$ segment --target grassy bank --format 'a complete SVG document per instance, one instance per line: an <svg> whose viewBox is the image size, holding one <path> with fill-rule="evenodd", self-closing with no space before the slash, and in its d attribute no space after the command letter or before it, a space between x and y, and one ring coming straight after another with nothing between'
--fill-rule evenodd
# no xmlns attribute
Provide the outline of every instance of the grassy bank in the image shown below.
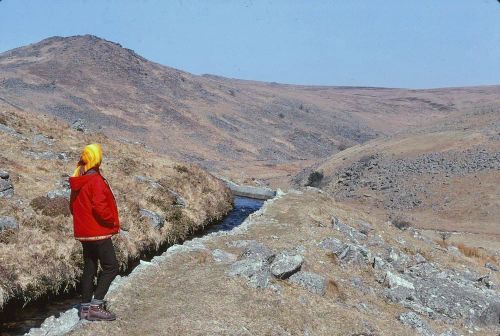
<svg viewBox="0 0 500 336"><path fill-rule="evenodd" d="M105 158L102 167L103 175L108 179L117 199L123 231L114 238L119 262L123 268L132 260L164 243L172 243L180 240L209 223L223 217L231 208L232 197L228 189L217 179L198 167L179 163L150 151L140 144L130 144L118 142L100 134L90 134L77 131L54 119L18 110L5 104L0 106L0 121L4 131L0 130L0 139L3 148L0 154L0 169L8 172L14 188L14 197L0 199L0 216L14 217L18 224L18 229L0 231L0 307L13 298L21 298L27 302L50 293L57 293L76 286L82 269L81 244L73 239L72 220L67 208L68 202L65 196L47 197L48 191L64 191L64 185L85 144L95 142L102 143ZM146 209L159 215L160 220L166 220L161 227L154 226L149 219L140 215L140 209Z"/></svg>

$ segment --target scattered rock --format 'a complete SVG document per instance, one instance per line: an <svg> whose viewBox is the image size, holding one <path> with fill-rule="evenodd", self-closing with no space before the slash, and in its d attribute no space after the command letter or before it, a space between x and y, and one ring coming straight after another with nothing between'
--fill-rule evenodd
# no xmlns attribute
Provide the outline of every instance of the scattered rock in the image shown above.
<svg viewBox="0 0 500 336"><path fill-rule="evenodd" d="M378 234L374 236L368 241L368 245L371 246L384 246L385 242L383 238L379 235Z"/></svg>
<svg viewBox="0 0 500 336"><path fill-rule="evenodd" d="M57 153L49 151L47 151L39 152L30 150L28 151L23 151L22 153L26 156L32 158L36 160L53 160L68 161L70 156L66 153Z"/></svg>
<svg viewBox="0 0 500 336"><path fill-rule="evenodd" d="M418 254L414 255L414 259L415 263L419 264L424 263L427 261L420 253L416 253Z"/></svg>
<svg viewBox="0 0 500 336"><path fill-rule="evenodd" d="M403 287L414 290L415 289L414 285L410 282L394 274L389 271L387 271L385 277L385 282L389 288L399 287Z"/></svg>
<svg viewBox="0 0 500 336"><path fill-rule="evenodd" d="M296 284L306 289L312 293L321 295L322 297L325 293L326 289L326 279L322 276L315 273L309 272L299 271L291 276L288 280L292 283Z"/></svg>
<svg viewBox="0 0 500 336"><path fill-rule="evenodd" d="M404 313L400 314L398 318L401 323L414 329L419 333L425 336L432 336L435 334L434 333L427 323L422 320L416 313L412 312L406 312L408 313Z"/></svg>
<svg viewBox="0 0 500 336"><path fill-rule="evenodd" d="M71 128L75 129L76 130L84 133L88 133L89 131L89 130L84 120L81 119L77 119L72 123Z"/></svg>
<svg viewBox="0 0 500 336"><path fill-rule="evenodd" d="M329 237L329 238L324 239L320 244L321 247L330 251L331 251L336 254L340 253L343 249L345 244L338 239L333 237Z"/></svg>
<svg viewBox="0 0 500 336"><path fill-rule="evenodd" d="M3 133L7 134L14 137L18 139L26 139L22 134L18 132L14 129L1 123L0 124L0 132Z"/></svg>
<svg viewBox="0 0 500 336"><path fill-rule="evenodd" d="M148 222L157 229L159 229L163 227L165 220L160 215L155 212L145 209L140 209L139 212L142 218L146 218L150 221Z"/></svg>
<svg viewBox="0 0 500 336"><path fill-rule="evenodd" d="M268 263L272 262L276 254L267 247L261 243L254 241L250 241L244 250L241 256L245 258L264 261Z"/></svg>
<svg viewBox="0 0 500 336"><path fill-rule="evenodd" d="M233 262L237 260L237 256L235 254L229 253L225 251L218 249L216 249L212 251L212 256L214 260L215 261L219 263L229 263Z"/></svg>
<svg viewBox="0 0 500 336"><path fill-rule="evenodd" d="M12 197L14 193L14 188L10 179L10 174L6 171L0 170L0 198L3 197Z"/></svg>
<svg viewBox="0 0 500 336"><path fill-rule="evenodd" d="M361 221L360 223L359 221L359 232L361 232L362 234L369 235L367 234L373 230L373 229L372 225L366 222Z"/></svg>
<svg viewBox="0 0 500 336"><path fill-rule="evenodd" d="M401 276L386 276L385 282L392 281L396 287L391 288L392 300L419 313L424 313L433 318L447 321L451 319L463 321L467 326L476 326L485 316L489 316L488 309L494 310L495 304L498 300L498 292L487 287L477 281L478 277L473 273L460 272L446 269L442 270L433 263L426 262L408 267ZM396 291L398 285L402 288L406 287L409 291L400 295ZM403 279L402 283L397 278Z"/></svg>
<svg viewBox="0 0 500 336"><path fill-rule="evenodd" d="M266 288L270 282L271 273L269 269L269 265L263 260L247 259L243 259L232 264L227 274L231 276L240 276L246 278L249 282L249 286L256 288Z"/></svg>
<svg viewBox="0 0 500 336"><path fill-rule="evenodd" d="M360 265L368 263L372 260L371 253L370 251L362 246L352 245L354 244L345 244L343 248L336 254L341 263L347 264L351 264Z"/></svg>
<svg viewBox="0 0 500 336"><path fill-rule="evenodd" d="M359 241L366 240L367 236L359 231L348 225L341 222L336 216L332 216L332 227L338 231L340 231L346 238L355 243L358 243Z"/></svg>
<svg viewBox="0 0 500 336"><path fill-rule="evenodd" d="M52 190L47 193L47 197L50 199L54 199L60 197L61 197L69 199L70 198L71 190L69 189L59 189L55 190Z"/></svg>
<svg viewBox="0 0 500 336"><path fill-rule="evenodd" d="M0 230L16 229L18 228L18 224L16 219L12 217L8 216L3 216L1 217L0 218Z"/></svg>
<svg viewBox="0 0 500 336"><path fill-rule="evenodd" d="M499 270L499 268L495 265L490 262L486 262L484 266L489 269L493 271L498 272Z"/></svg>
<svg viewBox="0 0 500 336"><path fill-rule="evenodd" d="M272 274L276 277L280 279L285 279L292 275L300 269L304 260L304 258L300 255L295 255L279 254L274 260L271 265L270 269Z"/></svg>
<svg viewBox="0 0 500 336"><path fill-rule="evenodd" d="M170 189L168 189L168 192L175 198L175 202L174 206L183 207L187 207L188 205L187 201L179 194L176 192Z"/></svg>
<svg viewBox="0 0 500 336"><path fill-rule="evenodd" d="M45 136L46 135L40 134L36 134L33 138L33 143L35 144L42 143L50 146L53 144L54 140Z"/></svg>
<svg viewBox="0 0 500 336"><path fill-rule="evenodd" d="M452 330L447 330L449 331L446 331L440 334L439 336L459 336L459 334Z"/></svg>
<svg viewBox="0 0 500 336"><path fill-rule="evenodd" d="M493 282L492 284L491 279L489 275L484 275L486 276L482 276L477 279L477 282L487 287L488 288L492 288L493 286Z"/></svg>

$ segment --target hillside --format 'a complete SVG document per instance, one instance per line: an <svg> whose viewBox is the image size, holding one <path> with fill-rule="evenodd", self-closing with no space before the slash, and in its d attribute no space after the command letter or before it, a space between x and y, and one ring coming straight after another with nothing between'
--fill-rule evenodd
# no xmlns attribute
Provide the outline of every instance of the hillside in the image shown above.
<svg viewBox="0 0 500 336"><path fill-rule="evenodd" d="M0 159L0 323L4 321L17 311L5 305L14 300L22 304L50 294L65 292L77 286L82 270L81 244L73 238L72 220L69 211L69 191L68 174L72 172L83 148L87 143L100 142L103 147L104 157L102 172L112 186L118 205L122 230L114 239L118 260L123 271L144 254L184 239L192 233L221 218L231 209L232 195L222 182L198 167L179 163L168 156L154 153L139 145L119 143L100 133L83 134L54 119L29 112L20 111L0 101L0 142L2 146Z"/></svg>
<svg viewBox="0 0 500 336"><path fill-rule="evenodd" d="M389 135L414 126L432 122L478 107L487 107L498 102L500 87L484 87L428 90L413 90L353 87L314 87L286 85L228 79L210 75L198 76L154 63L119 45L90 35L69 37L56 37L0 54L0 99L21 109L58 117L71 123L80 118L90 128L125 141L137 141L163 153L199 163L211 170L239 180L258 178L275 185L286 180L286 176L337 152L343 147L359 144L383 135Z"/></svg>
<svg viewBox="0 0 500 336"><path fill-rule="evenodd" d="M409 130L396 135L380 138L345 150L304 171L295 178L295 182L303 185L311 183L335 196L337 200L347 202L390 218L404 218L420 228L447 231L455 231L496 235L497 247L500 236L499 216L500 202L500 186L499 182L500 160L500 97L495 108L479 108L458 116L448 117L431 126ZM317 178L310 181L311 172Z"/></svg>

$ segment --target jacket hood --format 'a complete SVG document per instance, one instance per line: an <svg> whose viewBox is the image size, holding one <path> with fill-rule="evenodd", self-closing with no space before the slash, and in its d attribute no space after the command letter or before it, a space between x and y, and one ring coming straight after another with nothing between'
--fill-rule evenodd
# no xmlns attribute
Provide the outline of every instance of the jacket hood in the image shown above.
<svg viewBox="0 0 500 336"><path fill-rule="evenodd" d="M95 178L99 177L100 173L95 173L93 174L86 175L75 177L70 177L69 180L70 187L72 191L78 191L85 185L90 181Z"/></svg>

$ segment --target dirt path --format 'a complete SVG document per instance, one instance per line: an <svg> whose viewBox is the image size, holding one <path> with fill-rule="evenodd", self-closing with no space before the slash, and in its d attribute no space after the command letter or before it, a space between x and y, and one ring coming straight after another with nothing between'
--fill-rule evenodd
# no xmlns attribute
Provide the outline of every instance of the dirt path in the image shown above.
<svg viewBox="0 0 500 336"><path fill-rule="evenodd" d="M340 237L340 232L332 229L332 215L344 222L357 223L368 218L361 216L353 219L349 209L343 208L325 195L314 190L301 193L290 193L267 205L236 230L238 234L217 236L197 240L186 247L173 248L168 257L162 256L129 279L108 296L110 308L119 316L116 322L84 323L70 335L410 335L417 331L399 321L397 316L411 310L382 298L385 286L377 280L376 272L369 266L345 263L318 245L327 237ZM311 292L301 285L273 277L261 288L254 288L257 275L248 277L227 275L237 257L242 260L242 253L266 253L262 245L277 253L285 251L303 256L302 271L312 272L324 278L323 295ZM409 256L417 250L434 260L452 262L430 243L412 238L410 232L403 232L373 219L371 225L374 231L367 236L372 239L379 235L386 244L402 245L396 242L404 240ZM466 331L460 319L447 324L439 319L432 320L420 315L422 324L437 335L451 329L460 332ZM489 335L491 329L477 328L475 334ZM216 253L217 248L227 253ZM249 252L249 246L258 247ZM474 267L472 262L467 267Z"/></svg>

